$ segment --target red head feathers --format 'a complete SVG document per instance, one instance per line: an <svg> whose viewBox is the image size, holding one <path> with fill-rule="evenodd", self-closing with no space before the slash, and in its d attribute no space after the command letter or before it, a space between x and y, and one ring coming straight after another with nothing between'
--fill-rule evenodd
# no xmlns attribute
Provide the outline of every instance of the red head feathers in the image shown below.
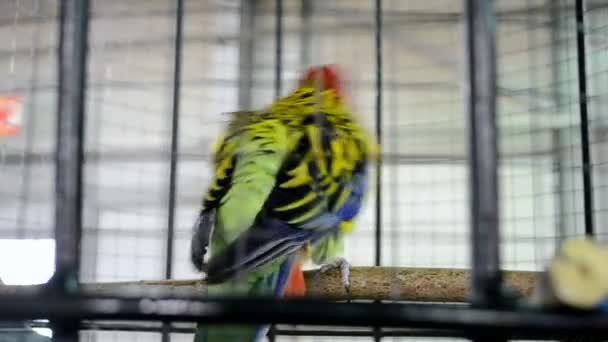
<svg viewBox="0 0 608 342"><path fill-rule="evenodd" d="M340 73L336 65L322 65L318 66L310 67L305 73L299 84L301 86L310 86L315 87L318 85L320 90L333 89L338 96L344 96L344 90L342 86L342 80Z"/></svg>

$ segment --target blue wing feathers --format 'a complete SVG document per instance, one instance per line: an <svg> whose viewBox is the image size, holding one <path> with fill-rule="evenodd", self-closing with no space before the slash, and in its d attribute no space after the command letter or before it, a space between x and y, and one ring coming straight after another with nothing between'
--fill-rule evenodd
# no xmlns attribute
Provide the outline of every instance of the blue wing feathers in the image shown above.
<svg viewBox="0 0 608 342"><path fill-rule="evenodd" d="M211 258L208 263L206 281L211 284L221 283L234 277L275 260L279 257L287 255L297 250L314 236L314 231L293 228L284 222L276 219L269 218L257 222L219 253Z"/></svg>
<svg viewBox="0 0 608 342"><path fill-rule="evenodd" d="M352 183L352 190L350 196L342 207L337 209L336 214L341 220L346 221L353 219L359 212L361 208L364 194L367 188L367 178L365 174L356 174Z"/></svg>
<svg viewBox="0 0 608 342"><path fill-rule="evenodd" d="M276 285L274 288L275 296L282 296L287 284L292 267L295 261L295 255L291 254L281 265L278 273Z"/></svg>

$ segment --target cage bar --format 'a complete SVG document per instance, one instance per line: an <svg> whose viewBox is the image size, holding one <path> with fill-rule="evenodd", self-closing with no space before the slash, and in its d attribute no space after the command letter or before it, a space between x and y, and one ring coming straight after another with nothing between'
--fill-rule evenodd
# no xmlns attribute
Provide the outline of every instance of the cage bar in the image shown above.
<svg viewBox="0 0 608 342"><path fill-rule="evenodd" d="M295 329L289 329L285 327L279 327L275 330L276 336L295 336L322 337L373 337L376 333L372 330L361 328L353 328L345 327L332 329L322 328L303 327ZM145 324L134 322L86 321L80 324L80 331L111 331L134 332L160 332L161 328L153 323L148 322ZM466 339L470 335L465 331L461 330L439 329L428 329L420 328L416 329L400 328L390 328L382 330L381 337L424 337L447 338L459 338ZM513 331L510 337L514 339L520 339L533 338L537 340L541 340L560 339L560 334L520 334L516 331ZM171 326L170 333L178 333L187 334L192 332L192 328L180 325L178 326ZM48 324L41 322L34 322L28 325L31 327L48 327Z"/></svg>
<svg viewBox="0 0 608 342"><path fill-rule="evenodd" d="M469 160L470 205L472 229L472 268L471 301L474 305L481 306L496 304L501 280L499 258L498 211L497 148L496 105L496 42L494 1L465 0L466 70L465 101L468 114Z"/></svg>
<svg viewBox="0 0 608 342"><path fill-rule="evenodd" d="M374 7L374 32L375 54L375 89L376 87L375 103L376 138L379 146L382 146L382 131L383 79L383 70L382 37L383 33L382 0L375 0ZM382 158L379 154L376 164L376 186L375 209L375 266L382 266L382 193ZM373 337L376 342L381 341L382 337L382 330L380 326L374 326L373 331Z"/></svg>
<svg viewBox="0 0 608 342"><path fill-rule="evenodd" d="M60 23L58 61L58 103L56 161L55 235L56 270L48 285L59 294L76 294L79 290L80 245L82 232L82 180L84 160L83 156L84 140L85 101L87 62L89 16L89 0L65 0L60 2ZM77 320L60 320L52 321L56 341L78 341Z"/></svg>
<svg viewBox="0 0 608 342"><path fill-rule="evenodd" d="M472 306L420 305L407 302L387 303L338 303L314 299L282 300L271 298L201 298L175 291L149 296L142 292L133 297L95 294L82 295L78 286L79 248L83 191L82 170L84 162L92 164L131 162L155 164L170 161L168 203L160 203L161 227L146 233L147 237L168 237L167 241L157 240L159 246L167 246L164 260L162 250L155 260L167 278L173 277L174 240L180 241L179 231L174 232L181 217L176 214L177 167L185 168L185 162L198 162L209 159L209 153L179 148L180 106L183 118L200 114L187 97L188 87L206 85L231 91L238 89L238 109L251 108L253 91L263 88L268 97L280 95L285 75L296 65L308 66L315 47L335 32L340 37L349 37L350 29L375 31L365 48L368 70L371 79L354 81L350 86L362 91L365 104L376 113L376 133L380 143L389 141L392 135L382 131L383 108L383 91L394 89L429 89L453 92L457 87L458 76L452 81L434 79L427 82L391 80L384 82L383 52L383 45L391 43L389 33L399 25L422 25L436 22L454 26L462 22L461 10L431 11L403 9L401 5L376 0L364 7L302 0L299 14L294 12L290 2L240 1L240 31L217 37L211 35L182 37L184 1L178 0L176 13L171 9L130 8L124 13L102 13L94 18L156 17L172 21L175 13L175 41L168 36L131 42L115 41L107 43L111 51L173 44L173 74L165 80L152 79L144 87L172 89L171 147L165 146L166 131L160 132L161 146L156 149L144 147L82 153L89 0L63 0L61 9L60 82L56 201L57 269L52 285L62 291L40 293L34 296L0 296L0 320L50 318L58 340L77 341L76 329L147 331L162 335L165 342L173 332L188 333L193 329L171 325L173 321L223 323L284 323L323 326L316 329L289 329L279 326L272 333L281 336L343 336L380 338L406 336L457 337L478 339L482 337L549 339L595 337L608 337L608 317L593 313L538 311L499 307L501 285L498 220L496 97L525 100L541 93L533 83L528 90L506 87L496 88L495 20L515 26L521 32L555 25L557 13L577 24L576 38L568 47L574 47L573 65L578 62L578 84L566 95L579 94L578 102L571 101L574 115L580 114L580 125L551 127L553 143L539 150L506 152L500 158L525 157L527 163L539 156L551 156L558 177L553 180L558 198L555 205L560 216L570 210L561 193L569 191L565 173L583 182L585 195L571 195L578 203L584 201L585 232L593 235L593 191L592 179L591 136L598 128L588 121L587 112L593 113L593 72L593 62L585 63L586 54L596 48L586 39L594 29L584 30L584 19L591 10L604 6L588 1L584 13L582 0L571 2L545 2L537 7L502 9L494 15L494 1L465 0L467 57L466 102L470 127L468 157L464 152L392 151L383 155L376 168L376 202L369 214L375 215L375 225L365 238L375 239L369 261L378 266L391 260L382 260L382 235L388 232L382 217L400 209L382 198L382 173L390 165L469 164L473 255ZM186 42L223 43L238 48L239 65L234 65L235 80L209 77L181 79L181 58L188 62L188 53L182 54L182 39ZM2 156L2 166L20 164L24 168L53 161L55 156L47 151L29 148L26 141L23 154L12 152ZM96 89L133 90L140 86L137 81L116 80L86 85ZM274 64L255 54L255 49L276 38ZM551 63L558 64L558 46L570 44L552 29ZM582 145L570 146L574 158L563 149L565 137L580 129ZM191 13L207 12L221 15L225 9L193 6ZM42 59L55 48L35 46L31 52ZM544 94L544 102L560 103L560 91ZM31 92L49 91L55 85L49 84L31 84ZM26 237L34 231L20 219L18 234ZM298 56L292 57L289 49L292 39L302 44ZM559 218L560 238L566 238L569 222ZM421 48L437 54L442 47L420 41ZM126 320L116 325L81 321L98 319ZM563 162L568 158L578 159L582 150L582 169ZM301 29L294 29L291 13L301 17ZM19 46L12 55L23 56L31 51ZM542 11L556 12L550 22L545 22ZM239 1L219 4L236 11ZM41 24L49 19L32 17L29 23ZM530 49L543 39L539 34L526 48ZM154 328L135 322L140 320L155 321ZM167 119L164 110L146 109ZM440 105L431 97L423 104L412 105ZM138 234L124 231L118 238L132 237ZM347 326L341 330L326 329L327 325ZM168 213L167 230L163 226L165 208ZM523 134L538 134L538 126ZM258 72L267 79L252 80ZM530 105L525 109L531 113L537 106ZM452 203L467 202L457 197ZM555 75L564 71L554 67ZM598 211L602 202L596 198ZM366 327L358 330L349 327Z"/></svg>
<svg viewBox="0 0 608 342"><path fill-rule="evenodd" d="M167 228L166 243L165 266L165 279L171 279L173 275L174 243L175 243L175 218L176 204L177 182L177 170L179 155L179 136L181 81L182 59L183 34L184 0L176 0L174 49L173 56L173 78L172 101L171 124L170 160L169 171L169 182L167 208ZM164 323L162 331L162 342L171 342L170 328L169 323Z"/></svg>
<svg viewBox="0 0 608 342"><path fill-rule="evenodd" d="M80 259L80 242L82 226L82 170L84 162L83 153L84 124L85 112L84 104L85 98L87 63L87 52L89 0L66 0L60 2L60 26L58 86L58 116L56 158L56 206L55 211L56 269L52 284L62 291L73 293L78 289L78 279Z"/></svg>
<svg viewBox="0 0 608 342"><path fill-rule="evenodd" d="M179 123L180 99L182 59L181 58L182 51L183 7L183 0L177 0L176 5L175 35L174 48L173 73L172 108L171 121L171 137L170 152L169 183L167 209L168 214L166 250L165 261L165 279L171 279L173 272L172 267L175 226L175 197L177 190L177 184L176 179L178 158L179 144L178 133L179 135Z"/></svg>
<svg viewBox="0 0 608 342"><path fill-rule="evenodd" d="M183 18L184 14L183 7L183 0L177 0L176 4L175 23L175 38L174 45L172 106L171 123L171 139L170 152L169 183L167 209L168 213L166 250L165 261L165 278L169 279L173 276L173 271L172 267L174 254L175 214L177 186L177 170L179 146L180 95L181 85L182 55L183 31Z"/></svg>
<svg viewBox="0 0 608 342"><path fill-rule="evenodd" d="M375 0L374 18L375 28L375 86L376 90L375 99L375 108L376 136L379 145L382 146L382 92L383 88L382 61L382 0ZM375 214L375 265L379 267L382 263L381 256L382 258L382 157L378 156L376 163L376 183Z"/></svg>
<svg viewBox="0 0 608 342"><path fill-rule="evenodd" d="M575 0L576 34L577 61L580 123L581 147L582 166L583 188L585 235L594 236L593 188L592 163L591 157L589 131L587 97L587 77L586 58L585 35L585 26L583 8L583 0Z"/></svg>
<svg viewBox="0 0 608 342"><path fill-rule="evenodd" d="M490 333L494 336L510 336L516 332L518 336L545 336L608 337L608 317L600 313L579 314L552 312L501 310L463 306L449 306L421 304L385 303L347 303L339 304L317 299L238 298L220 297L216 298L173 294L142 297L114 296L47 296L0 295L0 320L22 320L46 318L52 320L70 321L85 320L107 320L192 322L234 324L245 323L255 324L272 323L314 325L330 325L356 327L380 326L387 327L463 330L470 334L478 335Z"/></svg>

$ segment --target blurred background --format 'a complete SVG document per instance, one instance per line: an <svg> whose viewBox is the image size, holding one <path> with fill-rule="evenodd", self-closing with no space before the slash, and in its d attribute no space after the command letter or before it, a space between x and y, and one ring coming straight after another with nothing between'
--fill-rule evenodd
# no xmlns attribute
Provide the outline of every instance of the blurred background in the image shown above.
<svg viewBox="0 0 608 342"><path fill-rule="evenodd" d="M463 22L461 1L382 0L382 108L376 107L377 79L374 2L360 0L282 1L281 42L277 43L277 0L185 0L183 41L175 235L167 231L176 1L166 0L92 0L86 124L84 214L81 277L86 282L164 279L166 275L167 238L173 238L172 279L198 278L189 261L189 237L209 178L211 146L226 120L222 112L261 107L291 90L302 71L311 64L335 63L344 68L354 107L370 130L380 127L383 155L381 184L370 195L353 234L347 240L346 258L355 266L375 265L464 268L470 263L466 145L466 117L463 99ZM496 4L498 15L498 93L501 250L505 270L541 270L563 238L582 236L585 232L581 151L579 82L586 82L592 168L595 230L599 240L608 242L608 118L604 109L608 103L608 2L585 0L585 57L577 54L574 0L498 0ZM0 111L0 217L0 278L7 284L44 283L53 273L54 156L56 128L58 0L5 0L0 3ZM162 341L160 332L82 332L85 341ZM277 341L324 341L330 338L277 336ZM172 341L192 341L187 332L171 334ZM381 230L380 259L376 258L376 229ZM578 74L580 57L586 60L587 73ZM416 338L386 338L382 341L427 340ZM347 337L344 341L368 341L374 339ZM379 187L381 204L375 205Z"/></svg>

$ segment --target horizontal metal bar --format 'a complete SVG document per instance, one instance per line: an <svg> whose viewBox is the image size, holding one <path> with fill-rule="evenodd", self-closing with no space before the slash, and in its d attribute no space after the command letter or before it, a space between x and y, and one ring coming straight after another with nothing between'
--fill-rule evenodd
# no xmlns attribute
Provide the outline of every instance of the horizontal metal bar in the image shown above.
<svg viewBox="0 0 608 342"><path fill-rule="evenodd" d="M276 329L275 331L276 335L283 336L307 336L330 337L372 337L376 336L383 337L465 337L467 336L463 331L433 329L408 329L388 330L384 329L379 331L369 330L351 330L325 329Z"/></svg>
<svg viewBox="0 0 608 342"><path fill-rule="evenodd" d="M290 299L280 300L268 298L203 298L185 295L156 295L148 297L88 296L38 295L32 296L16 295L0 297L0 320L54 319L63 320L89 320L93 319L174 321L232 324L245 323L259 324L264 323L352 326L373 326L419 328L433 328L490 333L494 336L511 336L516 332L522 336L582 336L608 337L608 315L570 313L497 310L465 307L441 307L417 304L337 303L315 299Z"/></svg>
<svg viewBox="0 0 608 342"><path fill-rule="evenodd" d="M331 329L325 328L321 329L301 328L294 328L290 329L278 327L275 331L275 335L292 336L319 336L364 337L374 336L374 331L370 329L336 328ZM102 322L89 321L80 323L80 331L112 331L135 332L142 332L163 333L163 325L157 324L130 322ZM425 337L442 337L465 336L464 332L458 331L432 329L390 329L382 331L382 337L406 337L410 336ZM169 330L170 333L186 334L192 334L195 329L194 323L192 326L174 325L170 325ZM44 322L33 322L27 325L33 328L44 328L49 327L49 324ZM19 330L24 330L24 327Z"/></svg>
<svg viewBox="0 0 608 342"><path fill-rule="evenodd" d="M316 336L357 337L370 337L375 335L374 331L370 329L357 329L347 328L321 329L299 328L288 329L284 328L276 328L274 334L285 336ZM110 322L100 322L90 321L88 322L82 322L80 326L80 331L112 331L141 332L162 333L164 328L160 325L155 325L136 323ZM433 329L390 329L381 331L381 337L466 337L466 334L461 331ZM175 334L192 334L195 328L194 325L190 327L170 325L169 332ZM33 328L44 328L49 327L49 323L35 322L28 325ZM19 330L26 330L24 327Z"/></svg>
<svg viewBox="0 0 608 342"><path fill-rule="evenodd" d="M317 328L295 327L290 329L279 326L275 331L275 335L282 336L335 337L374 337L377 333L372 329L356 329L343 327L339 328ZM79 329L82 331L112 331L162 333L163 325L157 324L130 322L105 322L87 321L81 323ZM435 329L421 329L385 328L380 333L380 337L450 337L467 338L468 334L461 330ZM548 340L560 338L559 334L531 334L523 335L514 330L510 336L513 339L524 339L532 337L538 340L544 339ZM182 325L170 325L169 332L176 334L192 334L195 328L194 324L190 327ZM30 322L27 327L34 328L44 328L49 327L49 324L44 322ZM15 331L27 331L30 329L22 328L14 328ZM1 331L7 331L3 327Z"/></svg>

